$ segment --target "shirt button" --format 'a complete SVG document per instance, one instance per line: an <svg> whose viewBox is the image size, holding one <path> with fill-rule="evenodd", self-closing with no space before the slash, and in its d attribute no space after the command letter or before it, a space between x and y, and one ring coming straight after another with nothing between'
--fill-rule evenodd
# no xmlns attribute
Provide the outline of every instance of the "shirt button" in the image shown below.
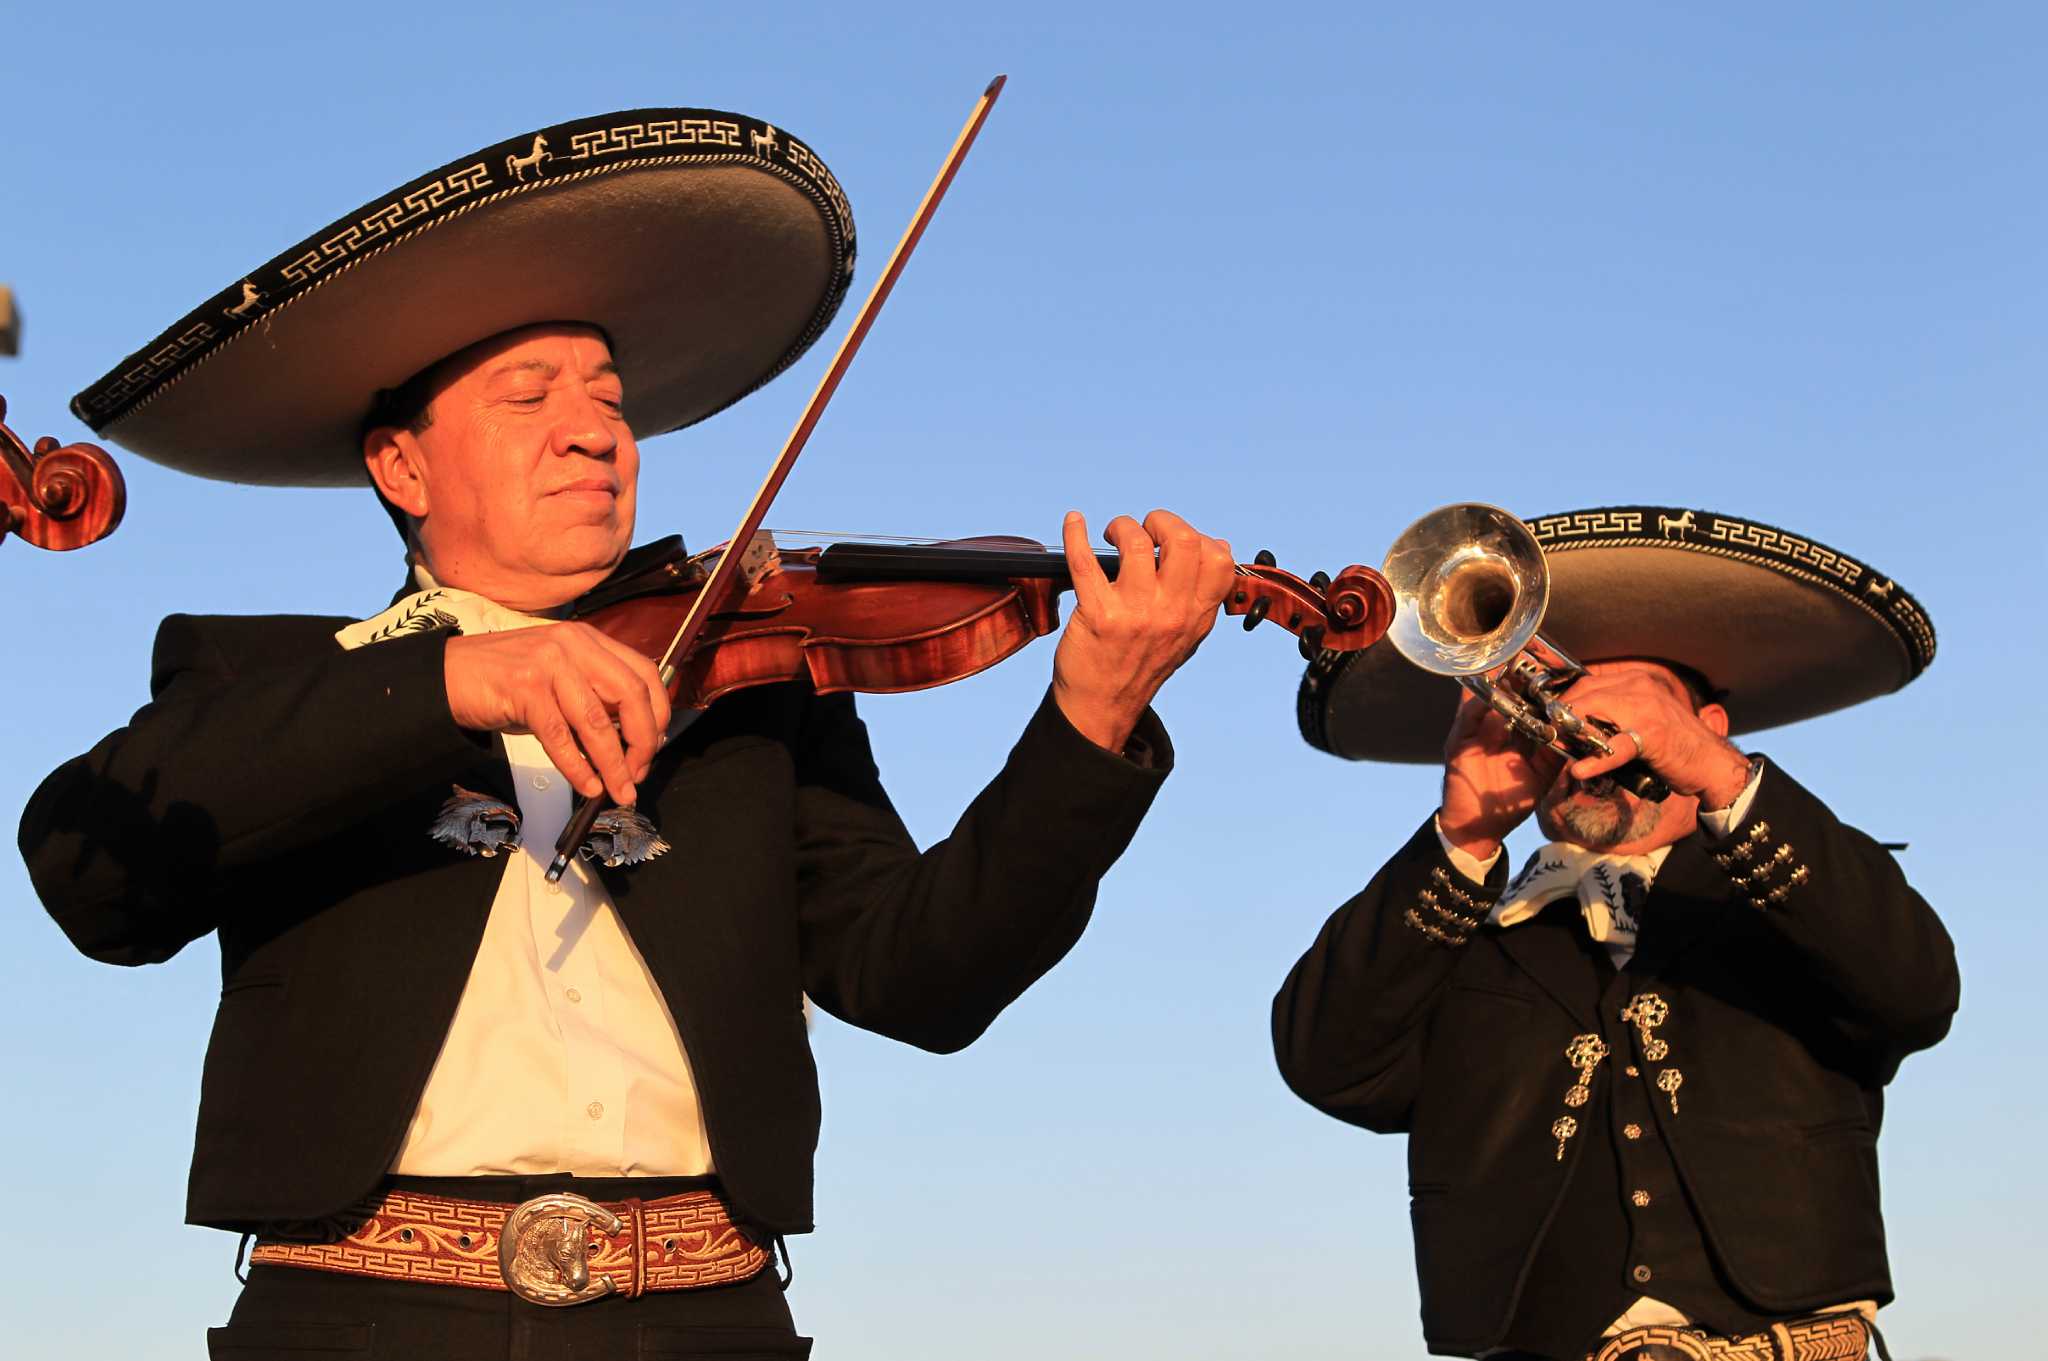
<svg viewBox="0 0 2048 1361"><path fill-rule="evenodd" d="M1639 1189L1632 1192L1631 1201L1637 1208L1647 1207L1651 1202L1651 1196L1647 1191Z"/></svg>
<svg viewBox="0 0 2048 1361"><path fill-rule="evenodd" d="M1637 1265L1631 1269L1631 1279L1638 1284L1646 1284L1653 1278L1653 1271L1646 1265Z"/></svg>
<svg viewBox="0 0 2048 1361"><path fill-rule="evenodd" d="M573 987L566 990L565 995L567 1000L572 1003L578 1003L581 999L581 992L577 989Z"/></svg>
<svg viewBox="0 0 2048 1361"><path fill-rule="evenodd" d="M1634 1123L1630 1123L1625 1126L1623 1131L1625 1138L1632 1141L1640 1139L1643 1133L1641 1125Z"/></svg>
<svg viewBox="0 0 2048 1361"><path fill-rule="evenodd" d="M586 1108L586 1112L590 1119L595 1120L601 1119L604 1113L604 1107L602 1103L597 1101L591 1101Z"/></svg>
<svg viewBox="0 0 2048 1361"><path fill-rule="evenodd" d="M531 780L532 787L537 790L547 790L551 784L551 778L546 773L536 773Z"/></svg>

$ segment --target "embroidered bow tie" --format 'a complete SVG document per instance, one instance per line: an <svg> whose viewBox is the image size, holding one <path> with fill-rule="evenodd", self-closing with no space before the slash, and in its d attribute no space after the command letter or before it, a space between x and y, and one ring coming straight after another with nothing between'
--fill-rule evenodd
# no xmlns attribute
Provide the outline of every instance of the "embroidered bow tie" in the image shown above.
<svg viewBox="0 0 2048 1361"><path fill-rule="evenodd" d="M1500 927L1511 927L1536 915L1545 905L1563 898L1576 896L1592 939L1607 946L1620 964L1633 952L1642 907L1663 855L1617 856L1555 841L1539 849L1510 884L1489 918Z"/></svg>

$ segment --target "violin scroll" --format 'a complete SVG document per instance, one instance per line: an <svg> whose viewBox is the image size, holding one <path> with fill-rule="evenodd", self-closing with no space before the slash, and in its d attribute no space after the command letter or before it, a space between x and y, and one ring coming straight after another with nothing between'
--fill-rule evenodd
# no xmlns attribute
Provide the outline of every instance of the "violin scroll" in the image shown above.
<svg viewBox="0 0 2048 1361"><path fill-rule="evenodd" d="M118 527L125 511L125 481L110 455L99 446L82 442L61 446L54 437L40 437L31 450L4 422L6 401L0 397L0 539L10 531L36 547L59 551L79 548L102 539Z"/></svg>
<svg viewBox="0 0 2048 1361"><path fill-rule="evenodd" d="M1311 658L1321 651L1356 651L1371 647L1386 632L1394 613L1393 591L1379 571L1360 565L1348 566L1333 579L1319 571L1307 581L1278 567L1272 553L1261 551L1250 565L1241 565L1232 591L1224 598L1224 613L1243 617L1248 632L1268 618L1299 638L1303 656Z"/></svg>

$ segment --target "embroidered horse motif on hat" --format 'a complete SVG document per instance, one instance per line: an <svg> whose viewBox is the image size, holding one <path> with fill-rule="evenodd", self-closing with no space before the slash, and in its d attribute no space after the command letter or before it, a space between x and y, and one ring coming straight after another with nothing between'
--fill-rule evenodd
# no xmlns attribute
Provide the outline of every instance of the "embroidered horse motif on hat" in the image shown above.
<svg viewBox="0 0 2048 1361"><path fill-rule="evenodd" d="M508 155L506 159L506 173L519 182L524 182L525 172L530 169L534 171L537 177L541 174L544 162L555 158L547 148L549 143L544 135L537 134L527 155Z"/></svg>
<svg viewBox="0 0 2048 1361"><path fill-rule="evenodd" d="M244 279L241 284L242 296L238 303L225 309L225 315L236 320L244 320L251 317L259 302L267 295L254 285L252 280Z"/></svg>

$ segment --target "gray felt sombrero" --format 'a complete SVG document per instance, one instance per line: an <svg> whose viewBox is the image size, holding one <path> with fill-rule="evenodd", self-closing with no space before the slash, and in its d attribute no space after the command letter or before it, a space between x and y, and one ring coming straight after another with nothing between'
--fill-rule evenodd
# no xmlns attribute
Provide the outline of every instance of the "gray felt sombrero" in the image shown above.
<svg viewBox="0 0 2048 1361"><path fill-rule="evenodd" d="M630 427L643 437L690 425L737 401L794 363L830 323L851 281L856 242L849 204L830 171L805 144L781 129L744 115L701 109L647 109L599 115L527 133L451 162L367 204L230 284L76 397L72 410L96 432L149 459L205 477L275 485L362 485L358 428L374 396L467 345L517 327L545 321L589 322L608 331L624 382Z"/></svg>
<svg viewBox="0 0 2048 1361"><path fill-rule="evenodd" d="M1633 506L1566 512L1526 521L1544 552L1552 586L1541 634L1581 661L1647 656L1680 663L1707 678L1728 710L1734 733L1755 731L1831 712L1899 689L1918 676L1935 657L1935 634L1925 610L1903 588L1871 567L1812 539L1731 515L1674 507ZM1311 661L1298 693L1299 726L1309 743L1348 759L1437 763L1459 697L1457 681L1422 670L1383 642L1360 653L1323 652Z"/></svg>

